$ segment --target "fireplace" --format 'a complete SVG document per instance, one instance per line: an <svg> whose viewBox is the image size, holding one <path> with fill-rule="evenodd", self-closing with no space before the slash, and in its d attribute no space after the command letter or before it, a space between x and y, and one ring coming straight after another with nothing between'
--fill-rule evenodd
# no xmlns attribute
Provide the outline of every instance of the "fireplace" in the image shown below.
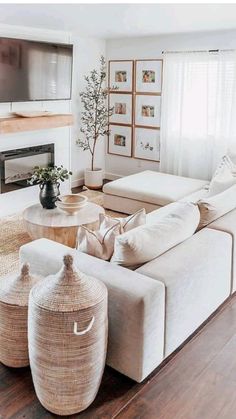
<svg viewBox="0 0 236 419"><path fill-rule="evenodd" d="M0 193L4 193L23 188L30 186L27 181L31 176L33 172L33 168L36 166L46 167L50 165L54 165L54 144L44 144L46 145L34 146L11 150L4 151L0 152Z"/></svg>

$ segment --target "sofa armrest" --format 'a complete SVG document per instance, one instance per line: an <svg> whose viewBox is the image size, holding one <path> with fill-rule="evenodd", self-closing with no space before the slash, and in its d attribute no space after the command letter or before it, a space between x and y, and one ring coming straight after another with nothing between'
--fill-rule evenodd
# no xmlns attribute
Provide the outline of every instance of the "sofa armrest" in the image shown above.
<svg viewBox="0 0 236 419"><path fill-rule="evenodd" d="M140 382L156 368L163 361L164 345L164 322L165 300L165 288L163 283L138 273L101 260L47 239L40 239L22 246L20 250L20 262L29 262L32 272L44 276L55 273L61 268L63 256L71 253L74 257L75 265L83 272L104 282L108 289L108 303L109 331L107 364L136 381Z"/></svg>
<svg viewBox="0 0 236 419"><path fill-rule="evenodd" d="M227 233L231 235L233 242L233 249L232 254L233 252L232 273L232 282L231 293L234 293L236 290L236 242L235 244L236 238L236 208L217 219L207 226L207 228L222 231Z"/></svg>
<svg viewBox="0 0 236 419"><path fill-rule="evenodd" d="M191 335L230 295L232 264L232 239L230 235L225 232L204 228L185 241L174 247L159 257L139 268L138 272L156 279L162 282L165 286L166 292L165 315L165 349L164 356L167 357Z"/></svg>

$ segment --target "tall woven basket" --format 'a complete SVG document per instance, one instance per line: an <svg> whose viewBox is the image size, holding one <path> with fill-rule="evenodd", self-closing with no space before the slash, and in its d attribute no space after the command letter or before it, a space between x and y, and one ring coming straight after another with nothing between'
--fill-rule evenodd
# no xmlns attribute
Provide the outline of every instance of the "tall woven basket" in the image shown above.
<svg viewBox="0 0 236 419"><path fill-rule="evenodd" d="M29 365L28 346L27 330L28 310L28 304L29 294L32 287L38 281L38 277L34 277L29 274L29 265L26 264L22 267L20 275L14 274L3 278L0 282L0 361L4 364L10 367L24 367Z"/></svg>
<svg viewBox="0 0 236 419"><path fill-rule="evenodd" d="M43 406L50 411L58 415L68 415L80 412L88 407L96 396L101 380L105 363L107 343L107 290L104 284L94 278L86 276L75 269L72 256L68 255L64 257L64 265L60 272L54 276L49 276L42 281L39 286L35 286L30 293L28 322L29 336L29 353L31 370L36 393Z"/></svg>

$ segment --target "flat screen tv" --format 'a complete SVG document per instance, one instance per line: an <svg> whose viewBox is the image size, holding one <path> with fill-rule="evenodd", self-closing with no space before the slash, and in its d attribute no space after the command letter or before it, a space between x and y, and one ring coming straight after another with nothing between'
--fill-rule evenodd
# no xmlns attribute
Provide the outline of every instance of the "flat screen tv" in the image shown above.
<svg viewBox="0 0 236 419"><path fill-rule="evenodd" d="M55 100L66 100L71 98L72 70L73 46L68 44L58 44L6 38L0 38L0 102L38 101Z"/></svg>

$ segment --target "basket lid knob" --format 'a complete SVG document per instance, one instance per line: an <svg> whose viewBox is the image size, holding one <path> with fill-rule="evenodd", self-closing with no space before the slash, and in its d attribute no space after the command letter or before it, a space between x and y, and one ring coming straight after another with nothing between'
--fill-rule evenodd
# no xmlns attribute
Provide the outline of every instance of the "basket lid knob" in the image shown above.
<svg viewBox="0 0 236 419"><path fill-rule="evenodd" d="M21 268L20 280L21 279L29 279L29 268L30 268L28 263L24 263Z"/></svg>
<svg viewBox="0 0 236 419"><path fill-rule="evenodd" d="M70 254L66 254L68 255L65 255L63 259L64 265L66 270L68 270L72 271L73 269L73 258Z"/></svg>
<svg viewBox="0 0 236 419"><path fill-rule="evenodd" d="M63 267L61 279L63 279L63 281L76 281L81 279L82 274L75 268L74 264L74 260L72 255L68 254L63 257L63 259L64 267Z"/></svg>

